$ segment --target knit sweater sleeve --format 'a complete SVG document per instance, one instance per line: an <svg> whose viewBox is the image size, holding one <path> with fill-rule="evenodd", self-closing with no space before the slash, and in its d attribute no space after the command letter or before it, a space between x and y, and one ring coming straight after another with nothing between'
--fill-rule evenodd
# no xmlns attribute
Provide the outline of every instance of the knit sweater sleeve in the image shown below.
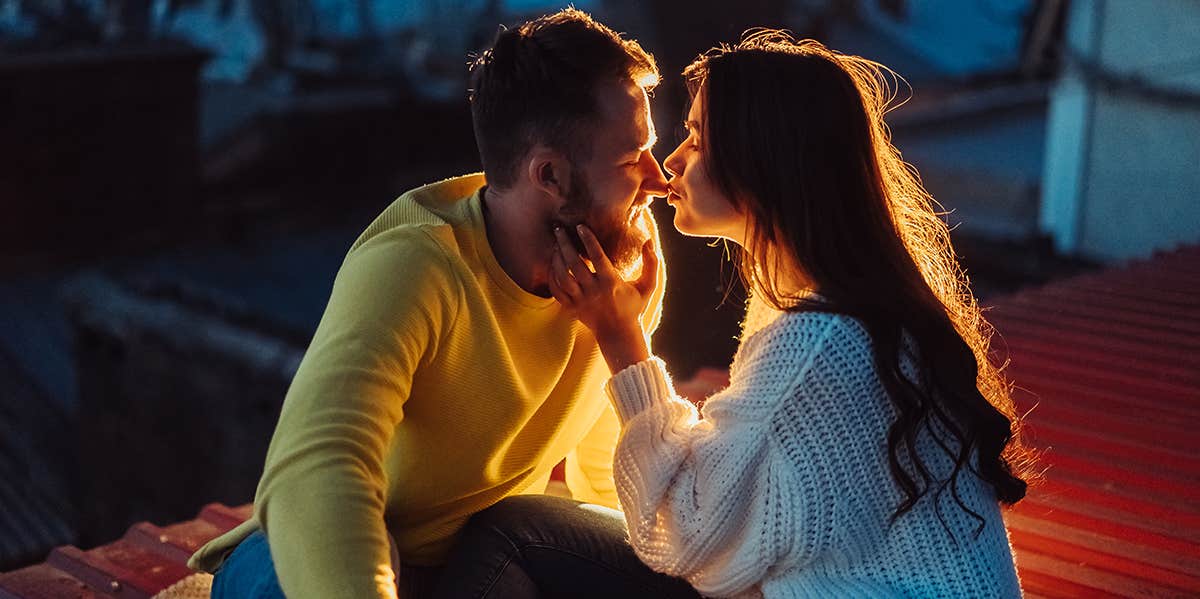
<svg viewBox="0 0 1200 599"><path fill-rule="evenodd" d="M791 506L797 493L814 487L784 459L770 422L804 374L830 330L826 325L796 347L795 338L764 331L751 338L739 351L728 388L706 401L702 418L693 405L675 395L663 363L656 357L631 366L611 378L606 388L624 426L615 457L616 486L630 529L631 543L641 559L655 570L687 579L701 593L718 596L736 595L763 581L767 572L800 547L814 547L819 541L796 536L822 536L823 530L805 530Z"/></svg>
<svg viewBox="0 0 1200 599"><path fill-rule="evenodd" d="M403 415L416 368L436 352L440 332L453 321L461 289L442 247L430 232L419 228L401 229L377 237L351 252L337 275L326 311L290 387L267 456L255 503L255 515L266 533L280 584L288 597L396 597L396 585L384 519L385 483L383 456Z"/></svg>

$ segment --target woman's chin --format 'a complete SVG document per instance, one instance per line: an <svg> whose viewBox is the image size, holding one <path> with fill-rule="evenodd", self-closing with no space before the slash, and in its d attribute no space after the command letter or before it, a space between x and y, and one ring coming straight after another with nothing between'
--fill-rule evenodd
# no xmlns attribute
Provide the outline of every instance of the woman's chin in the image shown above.
<svg viewBox="0 0 1200 599"><path fill-rule="evenodd" d="M714 234L705 230L704 227L700 226L687 216L687 214L681 211L676 207L673 223L677 231L682 235L694 237L712 237Z"/></svg>

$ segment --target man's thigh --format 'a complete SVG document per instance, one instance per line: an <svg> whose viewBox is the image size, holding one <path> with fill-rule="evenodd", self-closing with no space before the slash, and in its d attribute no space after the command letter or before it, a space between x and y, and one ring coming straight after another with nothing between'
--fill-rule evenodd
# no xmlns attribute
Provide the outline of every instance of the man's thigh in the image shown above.
<svg viewBox="0 0 1200 599"><path fill-rule="evenodd" d="M262 531L256 531L240 543L215 574L211 594L212 599L285 599L278 581L266 536ZM427 597L432 594L440 568L405 567L398 573L399 579L397 587L399 599L415 599ZM393 568L397 565L392 542Z"/></svg>
<svg viewBox="0 0 1200 599"><path fill-rule="evenodd" d="M261 531L256 531L239 544L215 573L211 594L212 599L284 599L284 595L278 583L265 534Z"/></svg>
<svg viewBox="0 0 1200 599"><path fill-rule="evenodd" d="M464 530L451 555L442 578L439 595L449 597L609 597L613 596L678 597L698 598L697 593L684 581L652 571L638 559L629 544L623 514L612 509L562 498L540 495L512 496L474 516Z"/></svg>

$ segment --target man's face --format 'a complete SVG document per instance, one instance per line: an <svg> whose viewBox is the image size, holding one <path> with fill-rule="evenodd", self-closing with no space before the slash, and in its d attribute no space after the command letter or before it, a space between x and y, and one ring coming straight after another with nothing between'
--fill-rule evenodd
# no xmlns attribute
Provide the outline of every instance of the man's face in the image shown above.
<svg viewBox="0 0 1200 599"><path fill-rule="evenodd" d="M593 131L592 151L589 159L573 166L570 189L560 215L562 222L570 227L583 222L596 234L613 264L626 276L635 275L640 267L640 250L649 236L648 207L654 197L664 197L667 192L666 181L662 171L650 151L656 139L653 123L650 118L648 97L644 90L632 83L604 85L596 91L601 116Z"/></svg>

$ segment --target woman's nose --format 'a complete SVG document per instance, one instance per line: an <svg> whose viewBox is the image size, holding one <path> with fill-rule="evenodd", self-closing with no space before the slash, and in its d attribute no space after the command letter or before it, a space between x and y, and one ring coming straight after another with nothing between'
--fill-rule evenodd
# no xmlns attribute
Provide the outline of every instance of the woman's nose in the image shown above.
<svg viewBox="0 0 1200 599"><path fill-rule="evenodd" d="M672 176L679 176L683 169L682 161L679 155L679 148L677 148L663 161L663 169Z"/></svg>

